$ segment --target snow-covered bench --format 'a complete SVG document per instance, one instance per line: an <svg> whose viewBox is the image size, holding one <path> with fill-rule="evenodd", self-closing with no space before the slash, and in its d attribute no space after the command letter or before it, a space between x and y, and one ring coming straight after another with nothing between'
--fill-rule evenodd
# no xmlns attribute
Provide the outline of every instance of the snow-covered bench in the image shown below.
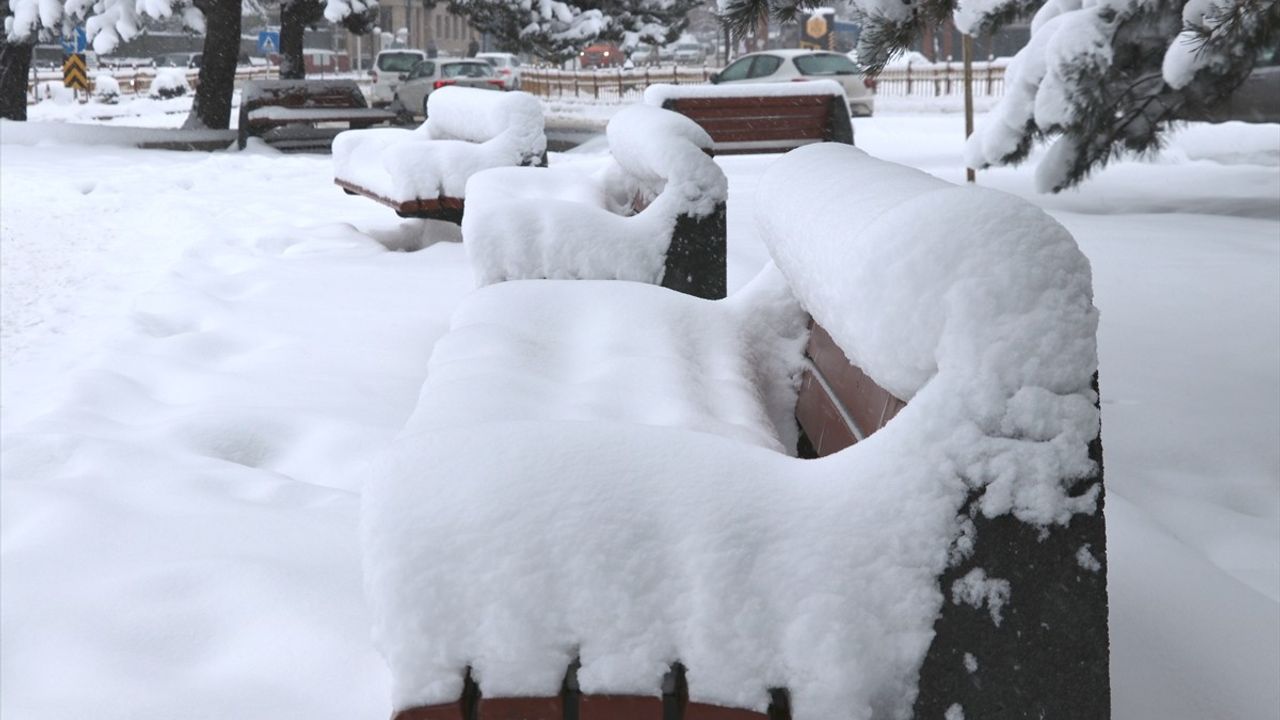
<svg viewBox="0 0 1280 720"><path fill-rule="evenodd" d="M1094 310L1089 265L1066 230L1033 205L988 189L955 186L836 144L794 150L765 172L755 199L757 221L775 264L731 298L709 301L633 282L532 280L497 283L470 295L435 348L417 409L394 447L369 474L363 506L364 563L378 646L391 667L397 720L734 719L859 720L912 717L934 720L1000 717L1100 720L1109 716L1105 538ZM833 404L825 425L805 416L805 394L818 391ZM797 447L815 448L822 458L798 458Z"/></svg>
<svg viewBox="0 0 1280 720"><path fill-rule="evenodd" d="M259 137L272 146L285 151L313 150L328 151L335 135L348 128L365 128L395 120L394 113L369 107L358 85L353 80L260 80L247 82L242 89L239 120L238 143L242 150L250 137ZM345 128L332 127L336 124L345 124Z"/></svg>
<svg viewBox="0 0 1280 720"><path fill-rule="evenodd" d="M335 183L349 193L363 195L395 209L402 217L419 217L460 222L463 215L466 183L473 173L494 167L546 165L546 142L541 105L535 97L523 92L502 93L459 87L443 87L428 97L428 119L415 130L392 128L344 132L333 141Z"/></svg>
<svg viewBox="0 0 1280 720"><path fill-rule="evenodd" d="M645 90L644 103L681 113L694 120L712 136L716 155L736 154L781 153L808 144L823 142L854 144L854 135L845 93L839 84L830 79L811 82L733 85L654 85Z"/></svg>
<svg viewBox="0 0 1280 720"><path fill-rule="evenodd" d="M474 209L462 221L463 239L480 285L517 279L622 279L656 284L703 298L723 298L726 292L726 218L727 178L708 153L712 139L692 121L673 112L639 105L619 110L606 127L611 156L592 172L573 166L550 168L513 167L488 170L474 175L467 184L468 204Z"/></svg>

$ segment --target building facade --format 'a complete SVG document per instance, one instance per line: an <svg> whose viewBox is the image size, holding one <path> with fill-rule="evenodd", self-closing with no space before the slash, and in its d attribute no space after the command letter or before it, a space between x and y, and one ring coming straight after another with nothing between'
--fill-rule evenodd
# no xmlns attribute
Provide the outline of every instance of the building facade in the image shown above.
<svg viewBox="0 0 1280 720"><path fill-rule="evenodd" d="M380 0L378 28L380 32L361 37L346 33L344 48L353 58L363 58L358 67L367 68L378 51L398 47L418 49L444 56L466 56L471 49L487 50L487 38L469 25L465 18L449 12L445 1L432 8L427 8L421 0Z"/></svg>

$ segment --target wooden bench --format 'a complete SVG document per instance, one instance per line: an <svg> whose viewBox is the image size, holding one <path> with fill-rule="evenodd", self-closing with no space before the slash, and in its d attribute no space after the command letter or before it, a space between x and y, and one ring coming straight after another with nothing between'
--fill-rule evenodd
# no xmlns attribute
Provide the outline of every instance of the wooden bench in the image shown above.
<svg viewBox="0 0 1280 720"><path fill-rule="evenodd" d="M710 299L723 298L727 291L726 255L727 251L726 225L727 179L709 154L711 139L693 123L678 114L640 105L620 110L606 128L612 151L603 172L596 157L576 168L570 161L556 167L510 167L487 170L473 176L467 186L477 212L462 222L462 232L479 285L518 279L623 279L657 283L682 293ZM644 266L622 260L642 247L652 250L653 264Z"/></svg>
<svg viewBox="0 0 1280 720"><path fill-rule="evenodd" d="M781 241L782 253L769 244L788 292L752 287L765 301L746 314L771 316L760 321L790 338L787 319L794 313L781 298L794 295L800 314L825 314L834 331L828 332L813 319L795 392L794 417L801 433L794 449L797 458L825 458L820 467L836 472L855 456L840 452L885 431L875 450L869 446L864 454L912 445L903 438L932 426L976 424L967 440L948 445L943 454L959 467L959 477L938 475L939 489L956 495L954 510L958 531L936 549L945 566L935 578L941 602L932 623L890 643L928 636L910 708L916 718L1011 717L1104 720L1110 716L1105 537L1101 437L1086 416L1066 424L1054 438L1040 437L1051 418L1014 419L1021 391L1008 398L1001 429L981 430L967 405L986 391L951 385L985 374L958 370L956 365L936 369L908 404L849 361L850 352L834 338L846 338L879 326L846 322L844 315L893 311L892 307L838 307L834 316L828 282L807 283L810 273L827 279L848 275L851 286L883 282L888 295L914 278L913 267L876 267L874 262L860 262L856 254L848 266L827 267L838 256L831 251L851 244L842 238L844 226L881 241L928 226L909 227L921 216L913 201L926 196L957 200L940 207L967 208L972 201L978 213L1005 209L1011 221L1029 222L1024 233L1016 222L1004 231L1009 253L1034 264L1040 256L1019 248L1018 240L1045 242L1047 256L1062 260L1066 231L1022 202L990 191L977 196L916 172L845 153L809 154L778 162L762 180L757 213L764 234L777 233L791 213L779 213L780 204L761 200L770 193L810 192L815 202L831 202L880 178L892 202L867 201L884 212L850 216L846 212L804 228L780 231L789 237ZM559 461L544 445L558 436L551 431L530 440L526 448L506 425L486 425L483 418L509 422L512 416L547 409L539 424L575 421L560 427L570 457L579 458L582 470L591 477L574 487L581 491L626 475L627 466L608 468L609 463L624 463L596 444L607 432L578 445L573 437L606 418L581 415L581 407L568 408L563 418L545 404L558 387L543 387L528 398L529 388L517 370L528 356L544 356L560 349L570 364L593 368L592 377L565 377L563 387L580 398L598 390L600 400L626 392L611 385L614 378L600 376L599 357L632 356L651 345L616 327L686 326L659 332L687 338L692 349L673 365L711 361L717 379L727 372L725 364L698 354L718 348L694 329L718 327L736 317L729 302L680 301L633 284L537 281L501 283L475 294L460 311L465 320L437 345L430 376L403 444L436 447L426 454L409 454L424 465L406 486L414 493L437 481L457 493L476 483L478 497L492 497L491 478L537 466L541 459L527 454L542 449L553 466ZM394 720L786 720L817 715L796 702L786 687L770 687L762 681L754 711L698 700L697 681L677 656L662 682L643 694L583 693L580 662L566 663L558 691L541 697L505 697L486 693L483 666L478 676L472 668L457 667L461 692L456 700L434 704L397 704ZM1027 519L1010 509L987 513L989 479L982 464L1014 463L999 471L1004 481L1018 482L1038 472L1050 444L1071 448L1066 475L1046 478L1066 516L1042 522ZM1088 273L1082 254L1070 262L1076 278L1065 286L1050 279L1009 278L1008 294L996 287L980 291L971 299L1006 303L1005 310L1018 314L1018 297L1062 293L1072 301L1051 308L1045 333L1066 332L1073 339L1093 332ZM1040 386L1028 386L1031 394L1050 404L1043 412L1068 415L1091 403L1095 421L1097 409L1097 370L1082 365L1071 370L1072 389L1040 394ZM410 587L447 583L448 593L473 591L474 583L502 592L485 573L495 571L483 566L465 577L421 577L410 575L388 581L385 569L372 586L375 614L382 612L380 593L408 582ZM680 466L664 469L664 462L679 463L680 451L672 447L672 460L654 456L655 447L632 453L644 463L642 473L628 481L669 472L679 480L667 488L712 481L709 476L684 476ZM766 459L750 441L723 448L727 486ZM917 236L907 255L918 265L932 247L940 253L961 252L967 240L942 235ZM1052 339L1029 332L1009 335L1006 352L1027 352L1059 347ZM455 508L445 514L451 532L462 533L474 542L499 527L470 527ZM660 395L656 406L678 401L686 389L655 384L619 402L640 401L645 393ZM413 503L375 485L366 502L399 512ZM405 553L432 546L432 538L415 545L416 532L427 533L431 525L397 517L402 527L418 529L400 537ZM519 316L551 318L562 336L538 337ZM754 373L765 385L754 394L765 399L793 380L768 376L769 366ZM379 626L380 635L420 632L419 616ZM518 468L484 455L465 455L485 447L486 436L493 453L528 459ZM599 522L624 523L630 509L638 520L664 503L626 509ZM398 547L378 538L367 540L366 562ZM761 338L739 338L750 365L760 360ZM959 364L1003 362L982 352L948 359ZM1017 356L1031 379L1042 378L1035 366L1053 359ZM945 301L925 302L921 311L949 321ZM909 323L884 330L908 339L918 329ZM958 268L957 284L948 287L968 287L974 269ZM637 299L652 297L655 316L641 316ZM526 496L528 512L544 512L537 491ZM479 468L475 477L457 477L469 461ZM847 175L834 170L842 161L858 166ZM987 282L1005 283L1006 276L990 271ZM569 559L549 554L543 561L551 566ZM838 475L839 482L858 483L868 478ZM381 520L375 509L365 524L376 528ZM960 390L967 399L955 404L947 395ZM707 398L689 398L690 407L703 407ZM920 318L919 332L927 333L931 318ZM680 497L663 499L668 506L681 508ZM895 368L889 384L905 384ZM555 533L573 535L569 527L554 526ZM896 434L888 431L895 422L906 422ZM511 323L508 331L495 331L496 324ZM573 543L553 545L572 553ZM964 263L944 263L944 272ZM619 432L619 442L629 442L627 432ZM404 456L388 467L404 467ZM963 218L953 218L957 227L966 227ZM578 456L597 447L599 455ZM721 433L701 426L697 432Z"/></svg>
<svg viewBox="0 0 1280 720"><path fill-rule="evenodd" d="M242 150L250 137L259 137L272 146L283 151L329 152L334 137L343 130L368 127L393 121L396 115L388 111L369 108L363 93L354 80L256 80L246 82L241 92L238 143Z"/></svg>
<svg viewBox="0 0 1280 720"><path fill-rule="evenodd" d="M833 81L767 85L680 86L656 84L644 93L646 103L681 113L694 120L712 136L716 155L782 153L807 144L822 142L854 143L854 134L843 89Z"/></svg>
<svg viewBox="0 0 1280 720"><path fill-rule="evenodd" d="M546 166L546 143L540 102L523 91L503 93L452 86L435 91L428 98L430 118L416 129L377 129L344 133L334 142L335 184L351 195L361 195L393 209L400 216L461 223L465 210L465 182L473 173L494 167Z"/></svg>

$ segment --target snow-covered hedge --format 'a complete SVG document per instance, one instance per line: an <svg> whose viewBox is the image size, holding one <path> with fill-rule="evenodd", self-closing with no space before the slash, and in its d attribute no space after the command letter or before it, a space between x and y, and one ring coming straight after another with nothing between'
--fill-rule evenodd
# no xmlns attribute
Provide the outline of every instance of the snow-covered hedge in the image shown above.
<svg viewBox="0 0 1280 720"><path fill-rule="evenodd" d="M365 565L378 645L391 665L396 708L458 698L467 667L487 697L556 695L575 657L583 692L655 695L671 662L685 664L691 700L763 711L770 687L788 688L796 720L909 717L918 677L943 602L973 605L994 628L1031 588L973 571L945 589L939 577L974 553L974 520L964 508L978 494L974 512L1055 528L1097 508L1099 487L1068 493L1074 482L1097 476L1087 447L1099 430L1091 379L1097 366L1089 265L1067 232L1043 212L1012 196L979 188L954 186L842 145L822 143L785 154L762 177L754 202L761 234L776 264L741 293L713 303L637 283L545 280L501 283L474 292L456 311L451 332L436 344L418 408L395 447L371 473L364 497ZM911 402L872 438L822 460L803 461L787 455L808 311L873 378Z"/></svg>
<svg viewBox="0 0 1280 720"><path fill-rule="evenodd" d="M334 176L396 201L444 197L465 198L467 180L477 172L490 168L536 163L545 153L546 143L541 106L536 98L524 92L502 92L447 86L433 92L428 99L428 120L415 130L379 128L341 132L333 141Z"/></svg>
<svg viewBox="0 0 1280 720"><path fill-rule="evenodd" d="M463 220L463 236L479 285L523 278L570 278L621 279L658 284L663 278L664 260L678 216L706 217L727 197L727 179L705 151L713 144L708 134L692 120L676 113L639 104L619 111L610 121L606 131L613 161L595 178L568 179L569 171L551 171L539 168L512 168L476 174L467 185L468 210ZM638 198L643 209L632 216L632 203Z"/></svg>
<svg viewBox="0 0 1280 720"><path fill-rule="evenodd" d="M157 70L155 76L150 85L149 96L158 99L167 99L186 95L191 89L187 81L186 72L183 68L162 68Z"/></svg>

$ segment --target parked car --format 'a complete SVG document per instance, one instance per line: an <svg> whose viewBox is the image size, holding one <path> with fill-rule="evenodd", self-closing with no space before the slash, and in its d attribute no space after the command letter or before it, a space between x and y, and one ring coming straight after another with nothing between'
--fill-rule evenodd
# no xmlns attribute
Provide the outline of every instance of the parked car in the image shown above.
<svg viewBox="0 0 1280 720"><path fill-rule="evenodd" d="M153 64L156 68L173 67L192 69L200 69L202 61L202 53L184 52L178 53L169 53L160 55L153 58Z"/></svg>
<svg viewBox="0 0 1280 720"><path fill-rule="evenodd" d="M626 58L619 47L612 44L600 43L589 46L580 52L579 57L580 66L585 69L621 66Z"/></svg>
<svg viewBox="0 0 1280 720"><path fill-rule="evenodd" d="M420 61L414 65L404 81L396 88L394 98L397 111L409 116L427 116L427 99L434 90L451 85L496 90L502 90L506 82L496 75L494 67L486 59L436 58Z"/></svg>
<svg viewBox="0 0 1280 720"><path fill-rule="evenodd" d="M874 81L865 77L847 56L831 52L792 49L788 50L772 50L744 55L710 78L713 83L724 84L772 83L827 79L836 80L844 89L851 114L857 116L871 116L874 110Z"/></svg>
<svg viewBox="0 0 1280 720"><path fill-rule="evenodd" d="M521 86L521 61L516 55L510 53L488 52L477 53L477 58L488 61L494 67L497 77L503 81L503 90L519 90Z"/></svg>
<svg viewBox="0 0 1280 720"><path fill-rule="evenodd" d="M373 107L383 107L390 104L395 98L396 89L405 79L418 62L426 60L427 56L424 51L409 49L397 49L380 51L375 59L374 66L370 71L373 81L370 102Z"/></svg>
<svg viewBox="0 0 1280 720"><path fill-rule="evenodd" d="M687 41L682 40L674 46L674 59L677 64L688 65L695 65L702 64L705 57L702 45L698 42L693 40Z"/></svg>
<svg viewBox="0 0 1280 720"><path fill-rule="evenodd" d="M629 58L635 66L640 66L653 65L657 63L658 55L656 48L650 45L639 45L631 51Z"/></svg>

